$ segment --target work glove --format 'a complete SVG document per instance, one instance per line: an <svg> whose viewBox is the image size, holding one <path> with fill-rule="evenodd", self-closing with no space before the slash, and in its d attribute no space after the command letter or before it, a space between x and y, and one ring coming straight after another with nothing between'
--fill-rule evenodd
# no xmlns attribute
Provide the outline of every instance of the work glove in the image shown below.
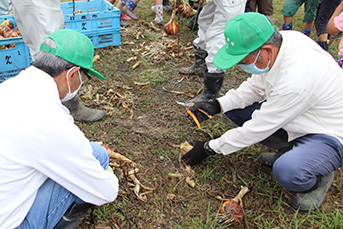
<svg viewBox="0 0 343 229"><path fill-rule="evenodd" d="M204 121L221 112L221 108L219 103L217 99L212 99L212 100L196 102L193 106L190 107L190 111L195 115L199 122L200 123ZM192 121L193 125L197 125L196 124L193 118L188 114L187 113L187 117Z"/></svg>
<svg viewBox="0 0 343 229"><path fill-rule="evenodd" d="M190 142L193 147L190 151L183 155L181 159L187 159L186 164L190 164L193 165L201 162L209 156L212 155L205 149L205 145L206 141L201 141L193 140Z"/></svg>

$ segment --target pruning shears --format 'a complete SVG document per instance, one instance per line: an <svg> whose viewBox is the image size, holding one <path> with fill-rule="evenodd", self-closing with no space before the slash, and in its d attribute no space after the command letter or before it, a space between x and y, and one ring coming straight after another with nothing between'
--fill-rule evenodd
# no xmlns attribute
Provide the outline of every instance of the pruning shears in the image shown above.
<svg viewBox="0 0 343 229"><path fill-rule="evenodd" d="M181 105L185 107L186 107L186 109L187 113L191 116L193 120L196 124L199 129L201 129L201 127L200 122L199 122L197 117L196 116L190 109L194 104L195 103L191 103L181 102L177 101L177 104ZM209 114L203 110L201 109L196 109L206 115L209 119L212 119L213 116Z"/></svg>

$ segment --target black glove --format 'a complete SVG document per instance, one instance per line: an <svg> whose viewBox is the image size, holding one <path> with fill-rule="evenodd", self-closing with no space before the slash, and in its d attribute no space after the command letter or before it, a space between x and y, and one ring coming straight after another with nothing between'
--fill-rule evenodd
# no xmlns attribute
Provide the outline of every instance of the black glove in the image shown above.
<svg viewBox="0 0 343 229"><path fill-rule="evenodd" d="M193 146L193 147L190 151L183 155L181 159L187 159L186 164L195 164L199 163L209 156L209 155L205 149L205 145L206 141L201 141L193 140L190 142Z"/></svg>
<svg viewBox="0 0 343 229"><path fill-rule="evenodd" d="M192 106L190 107L190 111L195 115L199 122L200 123L208 119L209 119L209 115L213 116L221 112L221 108L219 103L217 99L213 99L213 100L197 102ZM192 117L188 114L187 113L187 117L191 120L194 125L196 125ZM207 113L207 116L205 113L201 112L203 111ZM202 111L199 110L200 108Z"/></svg>

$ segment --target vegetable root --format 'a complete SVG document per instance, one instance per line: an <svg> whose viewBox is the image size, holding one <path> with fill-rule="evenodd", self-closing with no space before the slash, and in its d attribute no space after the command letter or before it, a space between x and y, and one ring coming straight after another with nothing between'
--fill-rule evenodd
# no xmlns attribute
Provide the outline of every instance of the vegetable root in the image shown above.
<svg viewBox="0 0 343 229"><path fill-rule="evenodd" d="M225 201L222 205L219 212L218 218L222 223L227 224L234 223L234 225L236 225L243 220L244 215L245 215L243 207L242 197L250 190L246 187L241 186L241 189L237 196L231 200Z"/></svg>
<svg viewBox="0 0 343 229"><path fill-rule="evenodd" d="M148 187L144 185L139 181L135 175L139 170L136 163L122 155L118 153L113 152L108 145L103 144L102 142L97 142L101 145L107 150L109 157L115 161L116 162L109 164L112 165L116 168L121 168L122 170L123 177L126 177L128 181L128 185L133 186L133 190L138 199L146 203L147 199L146 195L151 193L157 189L157 186L153 188ZM141 189L141 188L147 190L146 192L140 193ZM129 166L133 167L134 169L129 170ZM120 165L117 164L120 163Z"/></svg>

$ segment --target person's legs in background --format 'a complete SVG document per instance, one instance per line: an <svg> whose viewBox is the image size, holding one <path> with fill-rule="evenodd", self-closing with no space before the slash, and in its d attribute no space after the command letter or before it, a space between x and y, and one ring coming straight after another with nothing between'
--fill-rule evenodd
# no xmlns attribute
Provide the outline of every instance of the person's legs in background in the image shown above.
<svg viewBox="0 0 343 229"><path fill-rule="evenodd" d="M139 1L140 0L127 0L125 5L123 6L122 11L124 13L129 17L132 19L137 20L138 20L137 16L134 13L134 9L136 8Z"/></svg>
<svg viewBox="0 0 343 229"><path fill-rule="evenodd" d="M341 0L334 0L330 1L326 0L320 3L317 12L317 16L315 22L316 31L319 38L318 44L326 51L330 50L329 49L329 38L327 30L327 24L331 16L337 7L341 2Z"/></svg>
<svg viewBox="0 0 343 229"><path fill-rule="evenodd" d="M321 0L305 0L304 20L305 23L304 28L304 34L308 36L310 36L316 17L317 11L319 5L319 1Z"/></svg>
<svg viewBox="0 0 343 229"><path fill-rule="evenodd" d="M255 9L254 13L256 10L256 2L257 4L258 12L267 16L269 16L273 15L273 0L253 0L251 1L255 3ZM253 7L252 9L254 9Z"/></svg>
<svg viewBox="0 0 343 229"><path fill-rule="evenodd" d="M151 7L151 9L154 13L155 11L156 16L154 20L155 23L160 25L161 24L163 23L163 9L162 0L154 0L154 6Z"/></svg>

